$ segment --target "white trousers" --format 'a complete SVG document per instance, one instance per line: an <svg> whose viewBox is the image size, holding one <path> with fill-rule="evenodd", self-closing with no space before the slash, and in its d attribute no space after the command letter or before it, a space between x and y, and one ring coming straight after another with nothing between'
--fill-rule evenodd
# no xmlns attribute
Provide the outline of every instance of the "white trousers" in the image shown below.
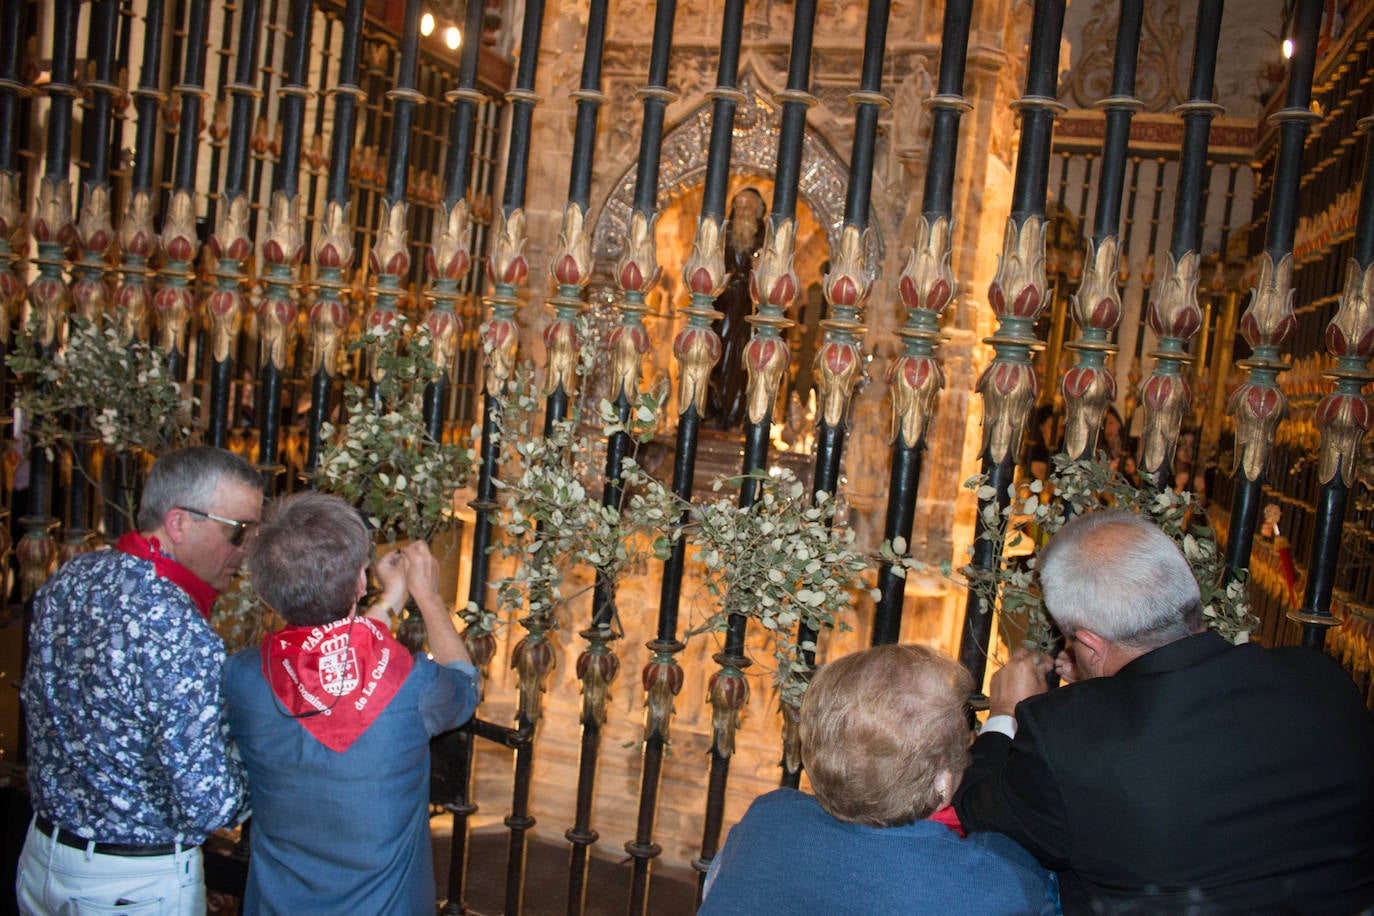
<svg viewBox="0 0 1374 916"><path fill-rule="evenodd" d="M18 863L16 889L19 912L25 916L103 916L108 913L135 916L204 916L206 909L203 857L198 846L161 856L127 857L94 853L93 844L85 849L70 848L39 832L32 822Z"/></svg>

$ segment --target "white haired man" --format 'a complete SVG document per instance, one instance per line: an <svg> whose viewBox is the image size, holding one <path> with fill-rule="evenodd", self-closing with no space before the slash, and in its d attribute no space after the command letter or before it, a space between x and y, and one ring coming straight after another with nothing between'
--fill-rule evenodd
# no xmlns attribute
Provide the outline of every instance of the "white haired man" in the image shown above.
<svg viewBox="0 0 1374 916"><path fill-rule="evenodd" d="M1065 913L1357 912L1374 901L1374 725L1350 679L1333 659L1303 647L1234 646L1203 628L1199 591L1189 565L1172 540L1148 520L1113 509L1077 517L1060 531L1039 559L1039 572L1047 609L1068 639L1080 681L1045 692L1049 658L1020 651L992 678L990 717L973 747L973 760L955 797L955 809L968 829L1003 831L1060 874Z"/></svg>

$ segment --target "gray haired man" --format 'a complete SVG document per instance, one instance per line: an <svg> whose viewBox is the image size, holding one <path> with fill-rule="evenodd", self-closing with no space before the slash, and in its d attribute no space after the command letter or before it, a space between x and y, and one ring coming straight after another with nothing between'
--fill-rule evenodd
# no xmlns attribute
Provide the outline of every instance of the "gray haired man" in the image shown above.
<svg viewBox="0 0 1374 916"><path fill-rule="evenodd" d="M1374 903L1374 725L1350 679L1333 659L1303 647L1267 649L1255 644L1235 646L1203 628L1199 590L1188 563L1170 538L1149 521L1116 509L1077 517L1058 532L1040 559L1039 571L1046 607L1070 643L1073 666L1083 679L1046 693L1050 658L1021 650L991 679L991 715L973 746L973 759L954 801L965 828L1005 832L1059 874L1065 913L1357 912Z"/></svg>

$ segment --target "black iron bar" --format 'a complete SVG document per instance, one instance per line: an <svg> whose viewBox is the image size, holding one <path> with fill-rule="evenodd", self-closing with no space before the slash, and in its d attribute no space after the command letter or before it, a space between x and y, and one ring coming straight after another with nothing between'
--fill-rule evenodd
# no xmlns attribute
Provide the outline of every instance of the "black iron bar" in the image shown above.
<svg viewBox="0 0 1374 916"><path fill-rule="evenodd" d="M963 96L972 0L948 0L944 13L937 93L929 104L933 113L928 162L918 231L897 289L907 310L907 320L899 332L905 350L889 367L888 378L893 395L891 427L892 459L883 539L909 551L926 431L943 376L935 353L940 342L940 314L956 295L955 278L950 266L952 205L960 118L970 107ZM879 598L875 611L871 641L875 646L899 641L906 580L891 563L882 563L878 575Z"/></svg>
<svg viewBox="0 0 1374 916"><path fill-rule="evenodd" d="M590 237L586 230L599 110L606 98L601 91L601 72L607 14L607 0L591 0L579 87L571 96L577 104L568 193L558 245L553 250L550 272L558 287L549 303L555 314L543 332L547 355L547 382L546 433L568 416L570 399L576 394L578 352L583 342L578 339L578 317L586 308L582 300L592 269ZM615 600L605 577L598 568L593 596L593 623L579 635L589 641L576 666L584 689L580 716L581 736L574 825L564 833L571 845L567 913L579 915L584 911L590 847L600 836L590 825L601 730L611 687L618 675L619 661L610 645L616 637L611 624ZM624 434L609 443L602 499L619 508L620 461L625 456ZM615 400L624 405L630 394L622 391ZM621 412L622 419L628 418L628 408Z"/></svg>
<svg viewBox="0 0 1374 916"><path fill-rule="evenodd" d="M859 90L849 97L855 108L854 132L843 228L830 253L831 270L821 283L829 314L820 323L822 337L812 368L819 399L812 498L836 497L840 484L840 471L854 390L865 368L861 344L866 330L862 321L875 272L868 263L869 215L878 115L890 102L880 91L890 6L889 0L869 0L866 16L865 40ZM782 786L799 788L801 771L798 708L783 704ZM798 627L797 642L802 648L801 661L809 669L814 665L815 651L803 647L814 644L818 634L804 623Z"/></svg>
<svg viewBox="0 0 1374 916"><path fill-rule="evenodd" d="M1321 14L1321 0L1297 0L1293 35L1294 47L1283 108L1275 114L1279 136L1265 240L1251 301L1239 322L1240 332L1253 351L1251 357L1236 364L1248 371L1248 377L1233 396L1228 411L1234 416L1236 428L1235 465L1232 475L1232 498L1226 553L1228 575L1239 575L1248 565L1260 511L1265 475L1277 424L1287 410L1286 398L1276 382L1278 373L1287 369L1280 352L1296 327L1291 300L1294 238L1303 150L1310 124L1322 117L1309 110Z"/></svg>
<svg viewBox="0 0 1374 916"><path fill-rule="evenodd" d="M1314 419L1322 434L1317 476L1320 488L1315 507L1314 533L1307 562L1307 580L1301 607L1287 616L1302 625L1302 644L1321 650L1328 630L1340 622L1331 613L1332 595L1340 556L1350 489L1355 486L1360 447L1370 427L1370 406L1363 389L1374 377L1368 362L1374 355L1374 328L1367 307L1363 306L1374 283L1374 144L1368 141L1374 130L1374 117L1366 117L1357 124L1366 135L1366 155L1355 236L1346 265L1345 283L1336 314L1326 327L1325 344L1335 363L1325 375L1336 383L1316 407Z"/></svg>
<svg viewBox="0 0 1374 916"><path fill-rule="evenodd" d="M215 231L209 242L217 261L215 275L216 287L206 300L205 309L211 328L209 410L207 437L211 445L223 448L227 443L234 362L243 313L248 304L243 287L250 278L245 275L245 261L252 250L245 183L252 127L252 107L257 91L252 82L257 66L260 0L241 0L237 7L239 12L234 79L224 90L231 96L230 118L225 179Z"/></svg>
<svg viewBox="0 0 1374 916"><path fill-rule="evenodd" d="M71 292L65 273L64 245L73 232L72 201L69 179L72 107L76 92L73 82L73 37L77 28L78 7L74 0L58 0L51 6L53 35L51 79L45 90L50 97L43 170L30 227L37 246L37 256L32 259L39 272L27 289L29 322L24 331L32 334L39 358L51 357L60 338L61 326L71 302ZM22 598L26 603L55 568L57 548L53 532L59 521L52 517L53 466L44 449L30 449L30 499L26 514L18 520L25 530L16 549L20 572Z"/></svg>
<svg viewBox="0 0 1374 916"><path fill-rule="evenodd" d="M15 169L18 132L18 108L25 89L20 80L20 60L25 4L22 0L5 0L0 6L0 172L13 173ZM8 245L8 231L5 238L0 240L0 244Z"/></svg>
<svg viewBox="0 0 1374 916"><path fill-rule="evenodd" d="M348 179L352 164L353 138L357 106L366 97L358 85L358 62L365 0L349 0L343 14L337 83L328 91L333 97L333 129L326 192L325 214L312 250L316 268L315 297L309 312L311 401L307 419L307 452L305 472L312 479L318 467L321 449L321 427L331 408L336 359L350 312L344 300L348 271L352 269L355 256Z"/></svg>
<svg viewBox="0 0 1374 916"><path fill-rule="evenodd" d="M642 359L652 345L642 317L648 310L644 297L659 281L655 231L657 216L658 175L666 104L673 98L666 85L677 0L659 0L656 6L647 85L638 93L643 109L631 224L614 274L619 288L618 308L619 322L607 341L611 354L612 400L621 423L628 421L638 394ZM593 597L591 625L580 634L589 643L578 663L584 673L584 695L599 698L596 704L584 701L577 804L573 826L564 834L572 845L567 911L574 916L584 913L590 846L599 836L591 827L594 782L605 715L606 692L620 665L610 646L616 636L616 583L598 569ZM652 853L653 812L641 809L635 839L625 845L634 862L630 912L643 912L648 860L637 853ZM622 464L630 450L630 437L623 430L608 437L602 500L604 505L619 508L625 495L621 483ZM654 722L652 716L646 718L645 747L656 741ZM654 676L652 662L645 670L646 681ZM598 689L586 678L595 676ZM657 779L656 770L645 777ZM584 90L588 88L584 67ZM571 186L570 197L579 189Z"/></svg>
<svg viewBox="0 0 1374 916"><path fill-rule="evenodd" d="M88 83L91 93L82 126L83 167L81 171L82 189L79 199L80 216L76 234L82 257L73 265L72 302L75 313L93 323L103 322L108 301L104 255L113 240L110 206L109 167L109 141L114 95L119 89L112 83L118 6L117 0L100 0L92 5L92 15L88 29L90 57L95 65L94 78ZM91 440L75 417L70 427L75 433L68 444L67 459L72 463L67 493L65 534L59 557L60 561L95 547L90 510L92 492L90 466Z"/></svg>
<svg viewBox="0 0 1374 916"><path fill-rule="evenodd" d="M1120 4L1115 57L1110 95L1098 104L1107 111L1101 158L1102 164L1091 240L1088 244L1079 286L1071 301L1071 314L1082 335L1065 346L1077 356L1060 383L1067 407L1063 450L1071 459L1082 460L1094 457L1105 410L1116 399L1115 377L1105 362L1117 350L1112 338L1120 319L1122 305L1119 284L1119 229L1131 120L1142 104L1133 97L1144 0L1124 0Z"/></svg>
<svg viewBox="0 0 1374 916"><path fill-rule="evenodd" d="M273 174L268 230L261 244L263 295L257 307L259 326L259 367L257 420L259 429L259 458L257 466L263 476L265 491L272 496L281 484L280 441L283 407L283 378L295 340L299 279L296 272L305 254L304 223L298 190L305 102L309 94L306 82L313 16L313 0L292 0L288 13L290 30L283 60L280 111L281 143Z"/></svg>
<svg viewBox="0 0 1374 916"><path fill-rule="evenodd" d="M724 223L735 114L742 97L737 85L744 0L726 0L723 7L716 86L707 94L712 101L711 125L702 203L693 250L681 273L691 301L681 311L687 321L672 343L678 367L678 415L672 488L685 505L691 501L700 426L706 405L708 377L721 356L721 340L711 322L723 316L712 306L726 283ZM663 760L671 725L673 700L683 685L684 673L676 657L685 647L678 637L677 622L685 563L686 538L676 538L662 575L657 638L647 645L653 655L641 675L648 698L636 837L625 849L634 857L629 912L633 916L646 914L651 861L662 851L652 838ZM704 875L710 861L704 858L692 863ZM676 522L679 529L687 524L690 512L685 509ZM650 79L653 85L667 74L655 72Z"/></svg>
<svg viewBox="0 0 1374 916"><path fill-rule="evenodd" d="M187 332L195 306L192 284L194 280L194 264L200 245L196 222L196 176L200 153L199 140L208 29L208 4L193 3L189 5L181 80L172 91L181 98L170 195L161 230L161 245L167 261L160 273L162 284L152 299L158 322L158 339L172 377L181 381L187 370L185 363Z"/></svg>
<svg viewBox="0 0 1374 916"><path fill-rule="evenodd" d="M475 517L469 601L482 609L488 604L489 548L491 543L496 479L499 469L499 419L515 363L520 331L515 315L521 303L518 294L529 270L525 257L525 200L533 110L539 98L533 91L538 61L544 0L531 0L525 5L515 85L505 96L512 106L505 182L501 210L493 230L488 269L494 289L485 301L490 310L480 332L484 348L483 415L476 499L471 503ZM528 803L533 764L533 742L517 748L511 814L504 820L510 831L504 912L516 914L522 911L527 832L535 825ZM522 621L528 632L514 650L521 658L519 707L516 716L517 728L532 729L538 717L538 703L555 657L541 622L528 616Z"/></svg>
<svg viewBox="0 0 1374 916"><path fill-rule="evenodd" d="M458 86L445 95L451 106L449 121L449 145L445 168L444 207L441 226L435 231L436 242L432 249L431 286L427 294L433 304L426 320L435 343L435 360L444 370L437 379L426 385L422 408L429 434L437 441L442 437L448 394L454 383L459 338L462 332L456 306L463 299L458 287L470 269L470 210L466 197L478 106L483 97L476 84L481 45L480 39L482 12L481 4L471 2L467 8L463 33L466 37L460 60Z"/></svg>
<svg viewBox="0 0 1374 916"><path fill-rule="evenodd" d="M1211 120L1222 109L1212 102L1213 86L1223 0L1199 0L1189 100L1176 110L1183 120L1184 139L1180 159L1169 252L1155 259L1161 275L1149 305L1149 326L1159 338L1154 367L1142 390L1142 406L1146 414L1142 433L1140 470L1143 478L1160 490L1171 484L1173 455L1182 422L1191 404L1192 395L1183 370L1192 360L1188 345L1203 321L1197 295L1200 260L1201 219L1205 211L1204 192L1208 174L1207 154Z"/></svg>
<svg viewBox="0 0 1374 916"><path fill-rule="evenodd" d="M162 0L149 0L144 21L144 47L138 86L132 93L137 120L130 191L117 235L122 260L115 265L119 278L114 298L121 336L126 340L146 337L152 295L147 262L157 243L152 221L153 199L152 170L157 134L156 128L161 94L158 81L161 63L161 38L164 14Z"/></svg>
<svg viewBox="0 0 1374 916"><path fill-rule="evenodd" d="M984 405L981 469L993 496L979 501L972 560L975 574L992 572L1004 547L999 525L989 525L986 516L990 506L998 517L1010 501L1017 455L1027 417L1040 391L1031 351L1042 345L1034 333L1035 323L1047 303L1048 284L1044 264L1044 220L1054 117L1061 106L1055 99L1060 44L1065 5L1063 0L1037 0L1033 8L1025 93L1015 105L1021 112L1021 134L1012 195L1011 212L1006 228L1001 262L989 291L990 303L1000 325L988 342L996 355L977 383ZM980 685L985 675L993 608L985 593L974 587L969 591L959 650L959 659Z"/></svg>
<svg viewBox="0 0 1374 916"><path fill-rule="evenodd" d="M771 212L765 226L764 241L753 270L750 287L755 300L755 312L745 318L753 328L743 356L748 378L745 413L743 475L739 495L740 508L753 506L759 496L759 481L749 475L766 468L774 402L791 356L781 332L796 323L785 314L793 305L800 283L791 263L795 249L796 213L806 116L815 99L809 92L811 57L817 4L814 0L799 0L794 4L787 86L777 97L782 107ZM722 651L713 658L720 667L711 680L711 700L713 708L713 740L709 754L710 776L700 857L692 864L703 872L718 851L724 815L724 796L740 710L747 699L747 684L743 676L747 617L735 614L728 619Z"/></svg>

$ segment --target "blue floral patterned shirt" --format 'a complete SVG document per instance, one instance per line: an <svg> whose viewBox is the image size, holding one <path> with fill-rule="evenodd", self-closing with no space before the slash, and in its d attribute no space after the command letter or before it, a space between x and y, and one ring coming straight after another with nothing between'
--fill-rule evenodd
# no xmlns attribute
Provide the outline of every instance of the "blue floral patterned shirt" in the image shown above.
<svg viewBox="0 0 1374 916"><path fill-rule="evenodd" d="M157 576L152 563L112 549L78 556L62 567L42 588L35 599L28 662L22 688L29 738L29 781L34 811L66 829L101 842L138 844L201 843L209 833L243 816L245 778L242 764L230 741L221 692L225 647L188 595L175 583Z"/></svg>

